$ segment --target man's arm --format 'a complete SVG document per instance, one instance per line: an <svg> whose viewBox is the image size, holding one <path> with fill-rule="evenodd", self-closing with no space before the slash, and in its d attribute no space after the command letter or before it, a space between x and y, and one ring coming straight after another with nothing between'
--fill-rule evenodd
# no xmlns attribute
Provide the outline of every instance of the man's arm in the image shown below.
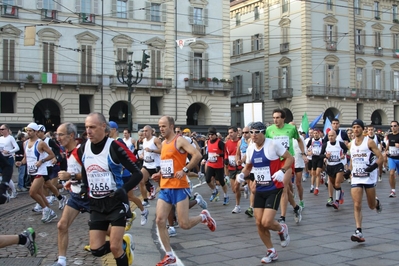
<svg viewBox="0 0 399 266"><path fill-rule="evenodd" d="M160 154L161 153L162 145L162 144L159 138L155 138L154 141L154 143L157 147L158 148L151 151L154 153Z"/></svg>
<svg viewBox="0 0 399 266"><path fill-rule="evenodd" d="M17 143L16 144L16 140L12 137L11 136L11 140L13 148L14 149L12 149L7 152L12 153L14 153L20 150L20 149Z"/></svg>
<svg viewBox="0 0 399 266"><path fill-rule="evenodd" d="M184 150L189 154L192 156L189 162L185 167L189 169L187 170L191 170L195 168L199 163L202 157L199 151L190 144L186 139L182 137L178 137L176 141L177 148L180 149Z"/></svg>

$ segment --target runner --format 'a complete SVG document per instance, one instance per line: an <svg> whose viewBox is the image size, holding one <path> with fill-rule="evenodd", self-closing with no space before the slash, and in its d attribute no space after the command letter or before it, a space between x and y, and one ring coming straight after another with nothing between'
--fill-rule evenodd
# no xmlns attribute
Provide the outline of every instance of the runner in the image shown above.
<svg viewBox="0 0 399 266"><path fill-rule="evenodd" d="M391 129L392 133L387 136L388 140L388 150L387 155L388 159L389 177L389 181L391 189L391 191L389 195L390 198L395 198L396 196L396 173L399 173L399 126L398 121L392 121L390 124Z"/></svg>

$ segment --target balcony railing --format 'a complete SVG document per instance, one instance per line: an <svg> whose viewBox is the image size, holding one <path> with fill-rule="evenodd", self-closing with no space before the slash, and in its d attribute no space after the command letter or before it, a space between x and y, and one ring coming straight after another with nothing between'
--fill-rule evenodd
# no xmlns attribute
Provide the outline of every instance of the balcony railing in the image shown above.
<svg viewBox="0 0 399 266"><path fill-rule="evenodd" d="M57 20L57 10L42 9L41 12L41 19L45 21L48 21Z"/></svg>
<svg viewBox="0 0 399 266"><path fill-rule="evenodd" d="M205 25L201 25L193 24L192 27L192 33L198 35L205 35L206 33L206 29Z"/></svg>
<svg viewBox="0 0 399 266"><path fill-rule="evenodd" d="M79 16L79 20L80 24L84 24L93 25L95 24L95 14L84 13L80 13Z"/></svg>
<svg viewBox="0 0 399 266"><path fill-rule="evenodd" d="M374 47L374 55L377 56L383 56L383 48L381 47Z"/></svg>
<svg viewBox="0 0 399 266"><path fill-rule="evenodd" d="M19 8L18 6L6 5L2 5L1 8L1 16L3 17L14 18L18 18Z"/></svg>
<svg viewBox="0 0 399 266"><path fill-rule="evenodd" d="M168 89L168 90L172 88L172 79L163 78L159 78L143 77L141 81L138 85L135 86L135 88L146 88L150 90L151 89ZM117 78L116 76L110 76L109 79L109 85L112 89L113 86L114 88L119 86L128 87L125 85L120 83Z"/></svg>
<svg viewBox="0 0 399 266"><path fill-rule="evenodd" d="M289 43L284 43L280 44L280 53L284 53L289 52Z"/></svg>
<svg viewBox="0 0 399 266"><path fill-rule="evenodd" d="M355 46L355 50L356 54L364 54L364 45L362 45L356 44Z"/></svg>
<svg viewBox="0 0 399 266"><path fill-rule="evenodd" d="M277 90L273 90L272 93L272 99L275 100L290 98L294 97L293 96L293 88L280 88Z"/></svg>
<svg viewBox="0 0 399 266"><path fill-rule="evenodd" d="M191 91L189 92L196 91L208 91L212 94L216 91L221 91L225 92L226 96L232 90L233 86L233 84L228 82L221 82L205 81L201 83L201 82L193 80L187 80L189 81L185 81L185 87L186 91Z"/></svg>
<svg viewBox="0 0 399 266"><path fill-rule="evenodd" d="M326 50L331 51L337 51L337 42L333 41L327 41L326 44Z"/></svg>
<svg viewBox="0 0 399 266"><path fill-rule="evenodd" d="M381 90L361 89L342 87L317 86L308 86L307 89L306 95L310 97L315 97L313 96L322 97L331 97L350 98L354 98L374 100L389 100L394 96L392 91Z"/></svg>

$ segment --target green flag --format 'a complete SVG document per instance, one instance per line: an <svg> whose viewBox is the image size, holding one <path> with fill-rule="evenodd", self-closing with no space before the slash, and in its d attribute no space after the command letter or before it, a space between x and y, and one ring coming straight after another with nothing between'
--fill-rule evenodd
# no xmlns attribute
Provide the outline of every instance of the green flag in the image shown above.
<svg viewBox="0 0 399 266"><path fill-rule="evenodd" d="M299 127L303 130L299 130L306 133L307 135L309 128L309 123L308 118L306 113L306 111L302 117L301 127Z"/></svg>

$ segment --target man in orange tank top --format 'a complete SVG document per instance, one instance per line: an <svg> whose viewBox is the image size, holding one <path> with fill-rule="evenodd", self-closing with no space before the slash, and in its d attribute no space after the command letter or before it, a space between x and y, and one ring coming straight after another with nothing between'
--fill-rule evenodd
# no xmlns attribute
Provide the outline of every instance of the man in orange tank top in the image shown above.
<svg viewBox="0 0 399 266"><path fill-rule="evenodd" d="M159 181L161 189L159 193L156 211L156 222L158 229L160 238L165 249L166 253L165 257L156 266L176 264L176 258L171 248L168 232L166 226L166 222L173 205L176 205L177 214L180 228L187 230L200 223L206 224L211 231L216 231L216 223L207 210L203 210L198 216L193 217L189 217L189 200L190 192L187 173L198 164L201 159L201 154L184 138L175 134L174 129L175 124L173 117L164 116L159 121L159 127L161 135L166 139L162 142L161 157L161 171L152 175L152 180ZM190 162L186 165L187 153L192 156Z"/></svg>

